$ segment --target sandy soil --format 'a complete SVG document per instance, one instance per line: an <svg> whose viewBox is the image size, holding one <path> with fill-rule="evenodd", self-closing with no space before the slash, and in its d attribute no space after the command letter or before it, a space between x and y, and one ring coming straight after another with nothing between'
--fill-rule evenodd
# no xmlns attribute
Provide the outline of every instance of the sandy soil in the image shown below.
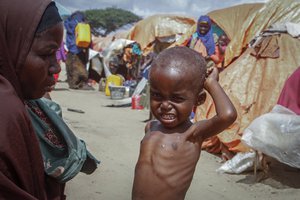
<svg viewBox="0 0 300 200"><path fill-rule="evenodd" d="M56 87L55 91L51 92L52 99L60 104L63 110L63 117L78 137L82 138L87 144L88 148L101 162L98 169L91 175L86 175L81 173L67 184L66 192L68 199L75 200L129 200L131 197L131 191L135 164L139 153L139 143L143 136L144 124L142 121L148 118L148 110L133 110L128 107L119 108L105 107L113 101L102 92L96 91L85 91L69 90L66 82L59 82ZM251 172L240 175L218 174L215 170L221 166L220 158L203 151L195 172L194 178L186 197L187 200L194 200L201 199L212 200L221 199L225 200L238 199L248 200L257 199L265 200L300 199L300 171L280 164L271 165L271 170L268 178L260 182L256 182L253 172ZM79 109L85 112L81 113L68 111L67 108ZM64 80L63 76L60 79Z"/></svg>

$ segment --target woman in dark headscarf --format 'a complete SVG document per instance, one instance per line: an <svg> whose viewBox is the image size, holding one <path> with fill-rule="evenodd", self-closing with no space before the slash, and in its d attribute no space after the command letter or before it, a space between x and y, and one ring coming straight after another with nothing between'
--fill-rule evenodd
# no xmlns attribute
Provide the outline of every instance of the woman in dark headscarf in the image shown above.
<svg viewBox="0 0 300 200"><path fill-rule="evenodd" d="M50 91L55 82L53 74L60 72L60 68L56 61L56 52L62 42L63 30L63 26L55 4L49 0L1 0L0 3L0 105L0 199L20 199L24 200L33 199L64 199L64 184L60 184L55 179L45 176L43 162L37 138L34 131L24 104L24 100L39 98L43 96L45 92Z"/></svg>

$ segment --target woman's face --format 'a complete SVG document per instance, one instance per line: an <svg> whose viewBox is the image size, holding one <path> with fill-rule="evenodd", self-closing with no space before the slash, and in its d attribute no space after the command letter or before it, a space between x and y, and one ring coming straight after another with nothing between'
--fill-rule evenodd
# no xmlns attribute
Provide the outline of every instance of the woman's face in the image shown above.
<svg viewBox="0 0 300 200"><path fill-rule="evenodd" d="M18 76L22 89L23 97L26 99L34 99L42 97L45 93L51 91L51 88L54 86L55 82L53 75L60 72L61 69L56 59L56 52L60 46L62 41L63 33L63 27L62 22L52 27L35 36L33 43L28 55L22 68L18 72Z"/></svg>
<svg viewBox="0 0 300 200"><path fill-rule="evenodd" d="M198 28L200 33L203 35L207 34L210 28L209 24L205 23L198 23Z"/></svg>

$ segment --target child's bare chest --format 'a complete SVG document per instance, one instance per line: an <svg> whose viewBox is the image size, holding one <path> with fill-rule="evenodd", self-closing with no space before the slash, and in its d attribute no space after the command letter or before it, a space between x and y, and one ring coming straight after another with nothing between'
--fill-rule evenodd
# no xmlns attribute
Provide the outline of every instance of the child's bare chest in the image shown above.
<svg viewBox="0 0 300 200"><path fill-rule="evenodd" d="M200 154L201 147L199 143L194 143L185 140L183 136L179 134L173 134L167 135L157 132L153 132L144 138L141 144L141 155L140 159L142 159L144 164L149 164L155 173L159 177L167 180L169 179L174 181L174 178L180 182L181 179L184 180L192 178L195 167L199 158Z"/></svg>

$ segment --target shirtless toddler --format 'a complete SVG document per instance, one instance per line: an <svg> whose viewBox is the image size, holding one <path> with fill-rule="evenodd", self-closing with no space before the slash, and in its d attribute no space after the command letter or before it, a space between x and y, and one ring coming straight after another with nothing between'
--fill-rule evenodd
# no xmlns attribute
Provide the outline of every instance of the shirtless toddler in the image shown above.
<svg viewBox="0 0 300 200"><path fill-rule="evenodd" d="M186 47L175 47L163 50L153 62L150 72L150 103L151 111L157 120L147 123L145 130L145 135L141 142L139 157L136 166L132 194L132 200L183 200L191 183L196 166L199 159L203 140L221 132L235 121L236 117L236 110L218 82L218 71L215 67L207 73L205 60L200 54L193 50ZM204 103L206 96L204 89L212 96L216 107L216 115L210 119L197 122L194 124L190 121L189 117L194 107Z"/></svg>

